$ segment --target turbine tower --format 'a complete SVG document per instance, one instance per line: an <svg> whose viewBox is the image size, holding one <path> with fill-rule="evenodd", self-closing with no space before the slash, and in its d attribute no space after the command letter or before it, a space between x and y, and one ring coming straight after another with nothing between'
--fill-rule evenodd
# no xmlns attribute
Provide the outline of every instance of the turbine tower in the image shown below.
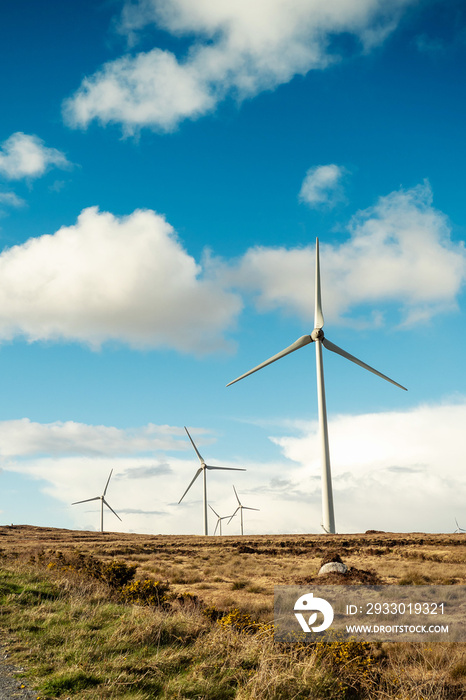
<svg viewBox="0 0 466 700"><path fill-rule="evenodd" d="M318 404L319 427L322 457L322 527L326 533L336 533L335 525L329 447L322 352L322 346L331 351L349 360L406 391L404 387L334 344L325 338L323 330L324 322L321 299L319 248L319 241L317 237L316 242L315 296L315 304L314 329L310 335L305 335L301 337L291 345L259 365L226 385L229 386L272 363L314 341L316 349L317 392Z"/></svg>
<svg viewBox="0 0 466 700"><path fill-rule="evenodd" d="M100 531L103 532L103 517L104 503L108 507L111 512L121 521L121 519L115 511L111 507L106 500L105 497L111 476L112 476L113 469L112 469L109 476L104 490L102 495L92 498L72 503L72 505L99 500L101 501L101 521L100 519L101 524Z"/></svg>
<svg viewBox="0 0 466 700"><path fill-rule="evenodd" d="M209 506L214 513L217 517L217 521L214 533L214 535L216 534L218 527L220 536L222 536L222 521L227 519L231 519L232 516L219 516L219 515L213 508L209 503Z"/></svg>
<svg viewBox="0 0 466 700"><path fill-rule="evenodd" d="M208 535L207 503L207 495L206 472L208 470L226 470L245 471L245 469L237 468L230 468L207 465L199 452L185 425L185 430L194 449L200 461L201 465L178 503L180 503L195 481L201 472L203 473L203 502L204 524L204 535Z"/></svg>
<svg viewBox="0 0 466 700"><path fill-rule="evenodd" d="M243 535L244 534L243 529L243 509L258 511L260 510L256 508L246 507L242 505L239 498L234 485L233 486L233 487L238 504L238 506L233 514L230 518L229 522L232 522L231 521L238 511L239 510L240 511L241 527L241 535Z"/></svg>

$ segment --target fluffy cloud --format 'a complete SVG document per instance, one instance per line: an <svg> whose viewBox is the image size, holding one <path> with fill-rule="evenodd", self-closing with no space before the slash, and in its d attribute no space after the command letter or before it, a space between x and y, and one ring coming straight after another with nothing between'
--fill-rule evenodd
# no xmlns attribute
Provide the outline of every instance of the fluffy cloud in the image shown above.
<svg viewBox="0 0 466 700"><path fill-rule="evenodd" d="M106 508L104 514L104 525L108 530L150 532L154 515L166 515L168 508L163 484L173 480L170 468L152 457L141 457L132 455L128 457L80 456L38 457L26 460L9 460L5 465L5 473L12 472L41 483L41 492L62 505L61 512L66 509L69 518L74 519L75 527L92 530L100 528L100 502L85 503L72 506L74 502L102 495L111 470L113 470L106 497L110 505L123 518L121 523ZM143 484L138 476L132 478L132 470L146 470Z"/></svg>
<svg viewBox="0 0 466 700"><path fill-rule="evenodd" d="M79 89L64 105L65 120L72 126L86 127L94 118L105 124L110 122L121 123L129 133L145 125L169 131L185 118L193 119L212 110L218 102L230 94L241 100L287 82L296 74L305 75L310 69L322 69L338 59L331 46L333 37L342 33L352 34L360 43L362 51L380 43L395 28L401 11L411 0L393 0L389 7L384 0L291 0L256 0L252 3L246 0L196 0L140 0L126 3L120 22L120 31L128 35L133 45L141 29L155 26L177 37L188 37L192 42L186 54L178 58L173 53L155 47L150 51L127 55L107 63L92 76L85 78Z"/></svg>
<svg viewBox="0 0 466 700"><path fill-rule="evenodd" d="M44 455L83 455L87 456L137 454L162 450L183 450L187 448L184 430L166 425L161 426L152 424L143 427L130 429L119 429L109 426L93 426L72 421L43 424L24 419L0 422L0 458L25 457Z"/></svg>
<svg viewBox="0 0 466 700"><path fill-rule="evenodd" d="M332 206L343 198L341 181L346 172L344 168L334 164L312 167L307 172L301 187L299 195L299 199L312 208L322 206L320 205Z"/></svg>
<svg viewBox="0 0 466 700"><path fill-rule="evenodd" d="M110 504L122 518L122 523L107 511L104 515L106 527L123 531L152 531L154 516L163 516L164 522L175 529L179 514L170 507L170 502L177 502L185 487L184 481L191 478L191 472L198 466L197 457L183 459L167 457L165 453L181 452L191 454L191 446L182 427L149 424L143 427L120 429L110 426L81 424L72 421L43 424L24 419L0 422L0 458L4 474L22 475L26 484L30 479L40 482L42 494L50 497L67 509L69 517L74 518L77 527L96 529L100 526L100 503L87 503L71 508L71 502L97 496L102 493L111 470L113 472L107 495ZM203 429L193 429L193 433L202 444ZM16 517L21 508L15 506Z"/></svg>
<svg viewBox="0 0 466 700"><path fill-rule="evenodd" d="M23 206L25 202L15 194L12 192L0 192L0 205L3 205L13 207L18 207Z"/></svg>
<svg viewBox="0 0 466 700"><path fill-rule="evenodd" d="M93 529L99 526L99 503L89 503L71 507L71 502L101 495L111 469L113 474L107 495L110 505L124 518L121 523L109 513L104 514L106 526L116 531L159 532L169 534L202 532L202 482L198 479L181 505L177 502L194 475L199 463L180 427L148 426L131 430L68 423L43 425L17 421L0 423L0 436L3 447L3 478L12 472L40 483L41 491L63 505L78 527ZM405 411L392 411L369 414L329 416L329 433L337 529L341 532L360 532L369 529L396 531L452 532L456 528L454 516L463 528L465 480L464 470L464 426L466 419L466 397L435 405L421 405ZM261 510L244 513L246 531L258 533L318 532L321 515L321 478L320 445L317 423L291 423L287 421L280 432L275 423L270 438L280 452L275 460L259 463L246 459L248 472L235 472L234 481L243 504ZM237 506L229 473L212 471L208 476L209 501L220 515L231 513ZM245 460L238 456L234 462L209 448L209 462L233 467L244 466ZM223 524L225 534L238 533L239 523L236 518L230 525ZM164 449L170 452L188 450L184 459L163 454ZM209 512L211 533L215 525L215 517ZM142 453L155 449L157 456L147 456Z"/></svg>
<svg viewBox="0 0 466 700"><path fill-rule="evenodd" d="M13 208L18 208L25 205L25 201L12 192L0 192L0 216L5 215L8 209Z"/></svg>
<svg viewBox="0 0 466 700"><path fill-rule="evenodd" d="M399 190L379 199L375 205L355 215L348 226L350 237L341 244L321 244L320 250L324 313L326 320L342 321L346 315L357 313L358 307L367 304L376 309L375 319L380 323L383 318L379 310L388 304L395 304L400 310L402 323L407 325L428 320L438 313L456 308L457 299L466 278L466 254L463 243L454 243L451 239L451 231L445 216L433 207L431 188L425 183L410 190ZM231 281L254 294L257 307L261 311L280 309L296 314L309 321L313 316L313 280L309 272L314 266L314 245L300 249L255 247L249 250L230 271ZM363 318L360 323L374 323L374 318Z"/></svg>
<svg viewBox="0 0 466 700"><path fill-rule="evenodd" d="M1 460L4 474L22 478L25 490L31 480L39 482L41 492L63 505L58 510L68 509L68 517L73 518L77 527L95 529L100 526L100 503L85 503L70 507L73 502L101 495L111 470L113 472L107 495L110 504L123 519L121 523L108 512L104 514L106 528L123 531L182 533L201 529L202 479L198 479L183 506L178 506L179 499L195 474L199 464L183 428L151 424L139 428L120 429L110 426L95 426L71 422L42 424L24 420L0 422ZM214 505L225 493L225 482L229 485L230 513L236 500L226 472L209 472L209 497ZM16 499L11 517L20 517L22 499ZM203 429L192 429L198 445L203 446ZM183 459L171 456L173 452L184 452L188 455ZM237 472L236 477L240 482L242 473ZM228 466L228 460L222 459L221 463ZM218 462L210 455L213 464Z"/></svg>
<svg viewBox="0 0 466 700"><path fill-rule="evenodd" d="M229 346L224 334L233 327L243 305L242 296L251 295L259 311L282 310L312 322L314 246L294 249L258 247L249 250L236 262L206 257L203 267L187 254L167 220L151 210L137 211L124 218L90 208L81 212L76 224L4 251L0 256L0 339L23 336L29 340L75 340L96 347L107 341L120 341L133 347L170 348L196 354L226 350ZM436 314L454 309L466 275L466 255L463 243L453 243L447 218L433 207L431 189L426 183L410 190L399 190L379 199L374 206L358 213L348 224L349 237L343 243L321 244L321 259L324 313L327 321L366 324L383 323L384 313L391 304L399 310L401 324L410 325L432 319Z"/></svg>
<svg viewBox="0 0 466 700"><path fill-rule="evenodd" d="M21 334L29 340L52 339L78 340L96 347L108 340L122 341L136 347L171 347L183 352L208 353L228 346L222 334L233 322L241 307L238 296L224 291L220 285L202 276L202 269L183 248L171 227L163 217L152 211L137 211L129 216L121 218L90 208L81 212L76 225L62 228L53 235L46 235L6 250L0 256L0 337L8 339Z"/></svg>
<svg viewBox="0 0 466 700"><path fill-rule="evenodd" d="M33 135L28 135L21 132L15 132L1 145L0 156L0 174L8 179L15 180L26 178L36 178L42 176L50 166L62 168L69 167L69 163L63 153L53 148L46 147L41 139Z"/></svg>
<svg viewBox="0 0 466 700"><path fill-rule="evenodd" d="M464 510L463 494L466 486L466 478L464 473L463 434L466 417L466 398L453 402L446 402L440 405L422 405L407 411L397 411L353 416L349 415L331 417L329 421L330 444L337 527L347 532L374 529L401 531L452 531L454 527L453 515ZM299 465L298 470L287 472L294 483L301 484L301 490L320 496L320 442L317 423L310 426L297 425L298 435L272 438L286 458Z"/></svg>

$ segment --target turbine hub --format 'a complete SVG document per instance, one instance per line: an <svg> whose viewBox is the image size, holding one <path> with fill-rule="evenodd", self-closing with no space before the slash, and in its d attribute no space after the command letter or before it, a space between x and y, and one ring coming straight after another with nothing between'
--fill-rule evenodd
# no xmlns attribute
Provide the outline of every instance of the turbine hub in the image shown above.
<svg viewBox="0 0 466 700"><path fill-rule="evenodd" d="M321 341L324 337L324 333L322 329L323 328L316 328L311 332L311 337L314 342L318 340L320 340Z"/></svg>

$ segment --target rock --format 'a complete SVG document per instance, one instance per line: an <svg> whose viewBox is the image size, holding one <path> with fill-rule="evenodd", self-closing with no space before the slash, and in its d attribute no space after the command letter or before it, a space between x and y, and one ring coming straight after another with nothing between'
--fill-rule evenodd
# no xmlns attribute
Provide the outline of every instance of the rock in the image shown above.
<svg viewBox="0 0 466 700"><path fill-rule="evenodd" d="M321 567L328 563L333 562L337 562L343 565L343 561L340 555L337 551L327 551L327 552L321 561Z"/></svg>
<svg viewBox="0 0 466 700"><path fill-rule="evenodd" d="M319 576L331 573L337 573L344 574L348 572L348 567L344 563L336 561L332 561L327 563L323 565L319 571Z"/></svg>

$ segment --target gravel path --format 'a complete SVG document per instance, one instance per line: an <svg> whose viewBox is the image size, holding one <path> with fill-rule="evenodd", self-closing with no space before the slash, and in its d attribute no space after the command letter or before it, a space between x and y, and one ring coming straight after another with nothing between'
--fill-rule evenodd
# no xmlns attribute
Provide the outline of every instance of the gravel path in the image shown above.
<svg viewBox="0 0 466 700"><path fill-rule="evenodd" d="M26 681L15 675L21 673L22 669L9 663L8 656L5 645L0 643L0 700L36 700L40 697L38 693L26 687Z"/></svg>

